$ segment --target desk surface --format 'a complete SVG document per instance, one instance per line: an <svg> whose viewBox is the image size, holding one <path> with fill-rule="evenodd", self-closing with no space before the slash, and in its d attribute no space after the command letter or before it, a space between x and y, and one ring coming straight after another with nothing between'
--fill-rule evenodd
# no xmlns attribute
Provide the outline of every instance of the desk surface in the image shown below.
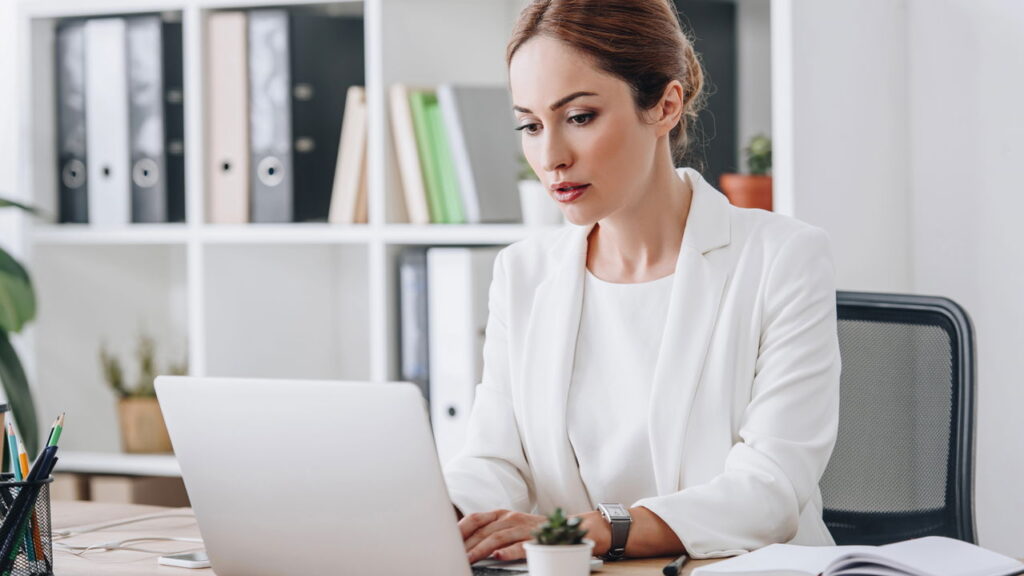
<svg viewBox="0 0 1024 576"><path fill-rule="evenodd" d="M88 546L134 538L162 536L166 537L199 538L199 531L191 509L84 502L54 501L52 507L52 523L54 530L77 530L111 522L149 516L159 516L138 522L62 538L56 541L69 545ZM61 576L112 576L125 575L144 576L152 574L186 576L213 576L211 569L188 569L157 565L157 557L163 554L189 551L201 548L201 545L187 542L137 541L128 544L140 550L122 550L112 551L94 550L76 554L54 545L55 573ZM660 575L662 567L672 558L655 558L606 564L600 574L648 576ZM713 561L692 561L687 564L685 575L693 568Z"/></svg>

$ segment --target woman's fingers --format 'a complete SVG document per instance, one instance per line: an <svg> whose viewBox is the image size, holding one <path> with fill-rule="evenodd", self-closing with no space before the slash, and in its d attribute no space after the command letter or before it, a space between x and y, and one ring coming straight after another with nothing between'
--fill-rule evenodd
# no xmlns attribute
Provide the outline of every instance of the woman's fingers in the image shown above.
<svg viewBox="0 0 1024 576"><path fill-rule="evenodd" d="M464 536L464 545L467 552L471 550L486 538L499 530L510 528L510 522L517 514L503 510L498 510L493 512L493 516L488 523L482 525L473 532L468 537Z"/></svg>
<svg viewBox="0 0 1024 576"><path fill-rule="evenodd" d="M521 560L525 559L525 550L523 546L523 541L520 541L512 545L498 550L493 553L496 559L504 561L517 560Z"/></svg>
<svg viewBox="0 0 1024 576"><path fill-rule="evenodd" d="M470 514L462 518L458 523L463 541L465 541L479 529L495 521L502 510Z"/></svg>
<svg viewBox="0 0 1024 576"><path fill-rule="evenodd" d="M471 564L488 557L497 550L504 549L529 538L528 531L524 531L522 526L514 526L509 528L498 530L485 538L468 551L468 559ZM523 534L524 532L528 532L524 538ZM507 558L498 558L502 560Z"/></svg>

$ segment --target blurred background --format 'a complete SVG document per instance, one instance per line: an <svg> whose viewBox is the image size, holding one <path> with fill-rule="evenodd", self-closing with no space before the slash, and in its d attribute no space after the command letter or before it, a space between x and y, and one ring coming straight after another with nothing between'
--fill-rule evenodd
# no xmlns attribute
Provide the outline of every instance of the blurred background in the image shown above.
<svg viewBox="0 0 1024 576"><path fill-rule="evenodd" d="M439 450L457 440L479 366L479 347L493 250L561 221L521 171L506 104L504 46L522 0L386 0L264 3L260 0L1 0L0 5L0 196L40 208L40 218L0 207L0 243L32 276L38 313L13 340L31 391L40 435L63 409L68 411L60 493L65 497L160 503L185 503L174 458L151 432L143 384L151 374L393 380L413 380L452 422L438 438ZM1024 3L1012 0L676 0L711 81L690 160L714 184L724 175L768 172L773 209L821 227L830 233L840 289L940 295L961 303L974 321L977 351L976 517L981 545L1024 558L1024 492L1013 487L1024 473L1024 392L1019 347L1024 345L1024 191L1019 174L1024 149ZM76 134L87 155L74 165ZM111 157L113 177L98 160ZM461 342L443 350L430 341Z"/></svg>

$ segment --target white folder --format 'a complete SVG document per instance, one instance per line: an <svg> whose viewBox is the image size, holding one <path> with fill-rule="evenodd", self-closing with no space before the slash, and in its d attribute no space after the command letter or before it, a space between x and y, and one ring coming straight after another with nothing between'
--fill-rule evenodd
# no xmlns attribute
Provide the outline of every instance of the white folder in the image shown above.
<svg viewBox="0 0 1024 576"><path fill-rule="evenodd" d="M439 457L442 464L447 463L463 447L476 386L482 378L483 344L488 311L488 296L494 261L500 248L432 248L427 251L429 362L429 388L431 420Z"/></svg>
<svg viewBox="0 0 1024 576"><path fill-rule="evenodd" d="M245 12L216 12L209 16L207 34L208 47L207 56L208 113L207 122L210 148L207 160L209 221L213 223L245 223L249 221L249 177L250 173L247 32L247 21Z"/></svg>
<svg viewBox="0 0 1024 576"><path fill-rule="evenodd" d="M122 226L130 223L130 174L129 119L127 76L126 28L123 18L89 19L85 26L86 68L86 110L88 163L87 167L89 218L90 224L101 227Z"/></svg>

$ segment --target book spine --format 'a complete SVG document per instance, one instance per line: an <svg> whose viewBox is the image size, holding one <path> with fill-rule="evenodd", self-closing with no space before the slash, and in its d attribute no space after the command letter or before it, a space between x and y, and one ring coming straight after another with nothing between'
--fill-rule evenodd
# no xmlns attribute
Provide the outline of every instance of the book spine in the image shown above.
<svg viewBox="0 0 1024 576"><path fill-rule="evenodd" d="M413 382L419 386L425 398L430 399L429 381L428 311L426 248L413 247L402 250L399 259L400 308L400 345L401 377L403 381Z"/></svg>
<svg viewBox="0 0 1024 576"><path fill-rule="evenodd" d="M163 101L164 97L162 61L162 24L158 16L146 16L126 19L126 30L128 65L130 143L132 164L131 173L131 204L132 222L143 223L159 223L167 221L167 203L164 120Z"/></svg>
<svg viewBox="0 0 1024 576"><path fill-rule="evenodd" d="M452 224L460 224L466 222L463 211L458 182L444 123L436 97L428 105L427 111L431 129L432 143L440 179L441 190L447 218L446 222Z"/></svg>
<svg viewBox="0 0 1024 576"><path fill-rule="evenodd" d="M185 191L184 118L183 30L181 21L163 21L163 49L164 119L166 164L165 181L167 192L167 221L172 222L184 222L186 218Z"/></svg>
<svg viewBox="0 0 1024 576"><path fill-rule="evenodd" d="M88 166L89 220L93 226L121 226L130 222L130 164L126 40L126 26L123 18L88 19L85 26L86 50L86 99L87 143L90 159Z"/></svg>
<svg viewBox="0 0 1024 576"><path fill-rule="evenodd" d="M364 88L357 86L351 86L346 99L344 121L341 132L341 143L338 147L338 154L331 198L330 223L351 224L358 220L360 190L362 186L367 133L367 115Z"/></svg>
<svg viewBox="0 0 1024 576"><path fill-rule="evenodd" d="M209 213L208 219L211 223L238 224L249 222L250 209L250 177L248 67L243 65L248 59L247 15L243 12L214 12L208 19L207 36L209 40L207 85L208 117L207 125L210 148L207 158Z"/></svg>
<svg viewBox="0 0 1024 576"><path fill-rule="evenodd" d="M289 49L289 16L287 11L279 9L261 9L248 12L250 125L251 151L251 221L262 223L272 222L277 223L292 222L294 213L293 192L292 148Z"/></svg>
<svg viewBox="0 0 1024 576"><path fill-rule="evenodd" d="M439 173L435 157L435 152L431 136L431 129L427 110L428 102L433 96L429 91L421 90L411 90L409 94L410 106L416 139L416 144L423 176L430 213L431 221L435 223L447 223L447 218L442 193Z"/></svg>
<svg viewBox="0 0 1024 576"><path fill-rule="evenodd" d="M456 94L451 84L443 84L438 87L437 95L444 125L448 139L451 158L457 179L465 222L473 224L480 223L480 206L472 172L465 134L457 105Z"/></svg>
<svg viewBox="0 0 1024 576"><path fill-rule="evenodd" d="M62 223L88 223L87 149L85 24L81 22L67 22L58 27L56 38L56 67L58 142L58 220Z"/></svg>
<svg viewBox="0 0 1024 576"><path fill-rule="evenodd" d="M400 171L400 175L409 221L413 224L429 224L431 220L419 157L416 145L416 140L409 100L408 89L404 84L396 84L391 87L389 94L392 132Z"/></svg>

